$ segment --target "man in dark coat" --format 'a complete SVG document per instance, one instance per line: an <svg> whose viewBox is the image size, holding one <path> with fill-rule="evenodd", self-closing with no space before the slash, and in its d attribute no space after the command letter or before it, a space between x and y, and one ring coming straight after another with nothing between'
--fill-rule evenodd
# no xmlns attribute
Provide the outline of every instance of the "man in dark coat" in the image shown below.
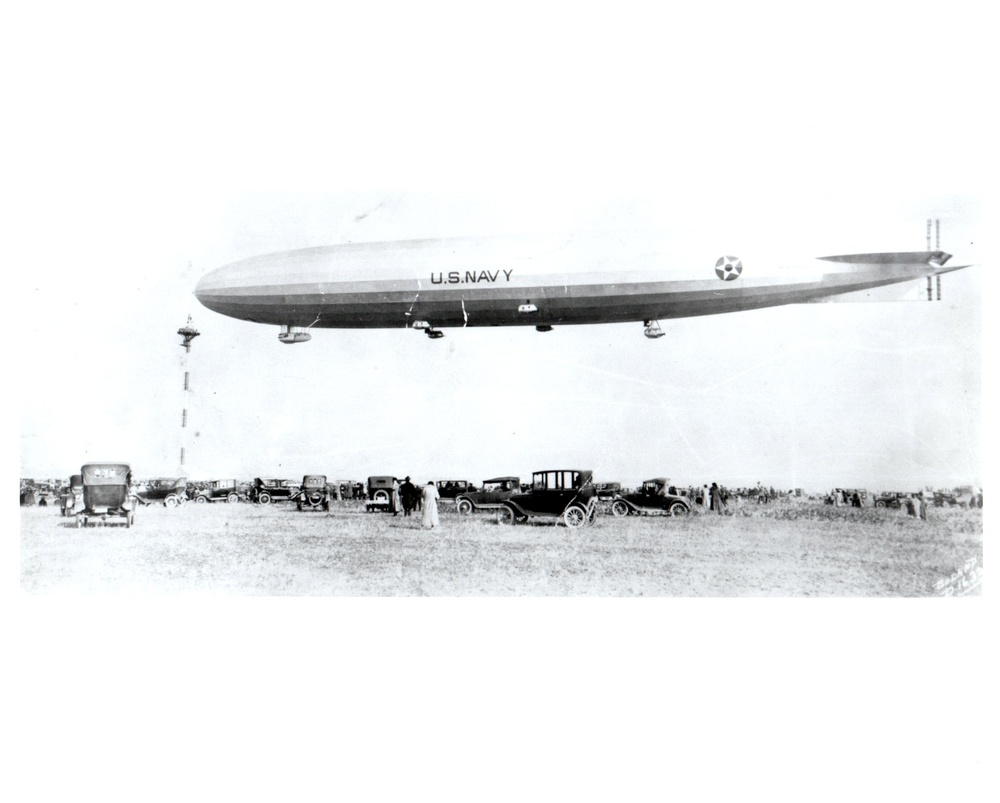
<svg viewBox="0 0 1000 803"><path fill-rule="evenodd" d="M415 496L418 492L416 488L411 482L408 475L400 486L400 495L403 508L404 516L410 515L415 506Z"/></svg>

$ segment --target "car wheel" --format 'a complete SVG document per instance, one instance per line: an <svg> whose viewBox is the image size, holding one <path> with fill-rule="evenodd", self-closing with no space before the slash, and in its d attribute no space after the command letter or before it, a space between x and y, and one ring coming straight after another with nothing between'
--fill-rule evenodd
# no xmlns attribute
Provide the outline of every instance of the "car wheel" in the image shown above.
<svg viewBox="0 0 1000 803"><path fill-rule="evenodd" d="M384 490L378 490L373 494L372 501L379 504L387 504L390 499L389 493Z"/></svg>
<svg viewBox="0 0 1000 803"><path fill-rule="evenodd" d="M685 515L689 512L687 507L681 502L673 502L668 509L668 514L671 516L680 516Z"/></svg>
<svg viewBox="0 0 1000 803"><path fill-rule="evenodd" d="M612 514L617 517L623 517L629 515L629 507L624 501L618 500L612 504L611 509Z"/></svg>
<svg viewBox="0 0 1000 803"><path fill-rule="evenodd" d="M575 505L568 508L563 515L563 519L566 526L574 529L584 527L587 522L587 512L582 508Z"/></svg>
<svg viewBox="0 0 1000 803"><path fill-rule="evenodd" d="M500 525L512 525L515 521L516 516L514 510L507 506L502 506L497 511L497 520Z"/></svg>
<svg viewBox="0 0 1000 803"><path fill-rule="evenodd" d="M463 498L458 501L457 508L458 513L465 515L471 514L473 511L473 505L470 500Z"/></svg>
<svg viewBox="0 0 1000 803"><path fill-rule="evenodd" d="M239 501L239 497L237 493L233 492L227 495L227 503L235 503Z"/></svg>
<svg viewBox="0 0 1000 803"><path fill-rule="evenodd" d="M259 494L258 499L259 504L267 505L271 502L271 498L270 494L264 492Z"/></svg>
<svg viewBox="0 0 1000 803"><path fill-rule="evenodd" d="M165 498L164 503L166 507L171 508L177 507L180 503L178 497L172 495Z"/></svg>
<svg viewBox="0 0 1000 803"><path fill-rule="evenodd" d="M195 498L195 502L198 504L203 504L207 503L207 500L205 496L201 495L200 495Z"/></svg>
<svg viewBox="0 0 1000 803"><path fill-rule="evenodd" d="M883 501L878 501L874 504L876 508L885 508L887 504Z"/></svg>

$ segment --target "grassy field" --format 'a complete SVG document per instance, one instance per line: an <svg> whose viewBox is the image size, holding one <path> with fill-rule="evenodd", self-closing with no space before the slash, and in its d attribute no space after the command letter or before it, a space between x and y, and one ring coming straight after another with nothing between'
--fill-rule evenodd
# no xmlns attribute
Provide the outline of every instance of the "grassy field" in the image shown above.
<svg viewBox="0 0 1000 803"><path fill-rule="evenodd" d="M928 521L919 521L893 510L836 508L809 502L786 501L764 506L735 506L729 516L598 518L593 526L578 531L548 524L501 526L488 516L461 517L444 505L438 530L421 530L418 519L366 513L349 502L326 513L297 512L292 505L188 505L182 508L140 507L134 527L109 526L78 529L54 507L21 508L21 591L29 593L112 593L340 596L718 596L928 596L975 593L982 566L982 510L930 509Z"/></svg>

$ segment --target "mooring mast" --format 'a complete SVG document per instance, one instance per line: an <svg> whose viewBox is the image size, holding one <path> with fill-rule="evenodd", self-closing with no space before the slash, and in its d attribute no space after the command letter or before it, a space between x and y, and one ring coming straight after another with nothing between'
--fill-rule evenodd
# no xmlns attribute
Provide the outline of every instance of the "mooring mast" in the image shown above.
<svg viewBox="0 0 1000 803"><path fill-rule="evenodd" d="M183 405L181 426L182 430L181 436L180 463L182 472L185 464L185 453L188 412L188 401L190 390L190 374L188 364L188 359L193 339L201 334L193 327L191 314L189 315L185 326L176 331L183 339L181 345L185 351L182 359L184 400Z"/></svg>

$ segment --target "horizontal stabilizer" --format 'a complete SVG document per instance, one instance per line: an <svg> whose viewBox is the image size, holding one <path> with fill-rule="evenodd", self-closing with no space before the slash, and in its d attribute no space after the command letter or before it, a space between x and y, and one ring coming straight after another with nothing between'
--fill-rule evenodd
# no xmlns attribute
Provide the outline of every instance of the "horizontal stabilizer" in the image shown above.
<svg viewBox="0 0 1000 803"><path fill-rule="evenodd" d="M898 264L917 264L921 263L937 265L943 265L953 256L943 251L920 251L918 252L894 252L827 256L818 258L826 261L855 264L893 265Z"/></svg>

